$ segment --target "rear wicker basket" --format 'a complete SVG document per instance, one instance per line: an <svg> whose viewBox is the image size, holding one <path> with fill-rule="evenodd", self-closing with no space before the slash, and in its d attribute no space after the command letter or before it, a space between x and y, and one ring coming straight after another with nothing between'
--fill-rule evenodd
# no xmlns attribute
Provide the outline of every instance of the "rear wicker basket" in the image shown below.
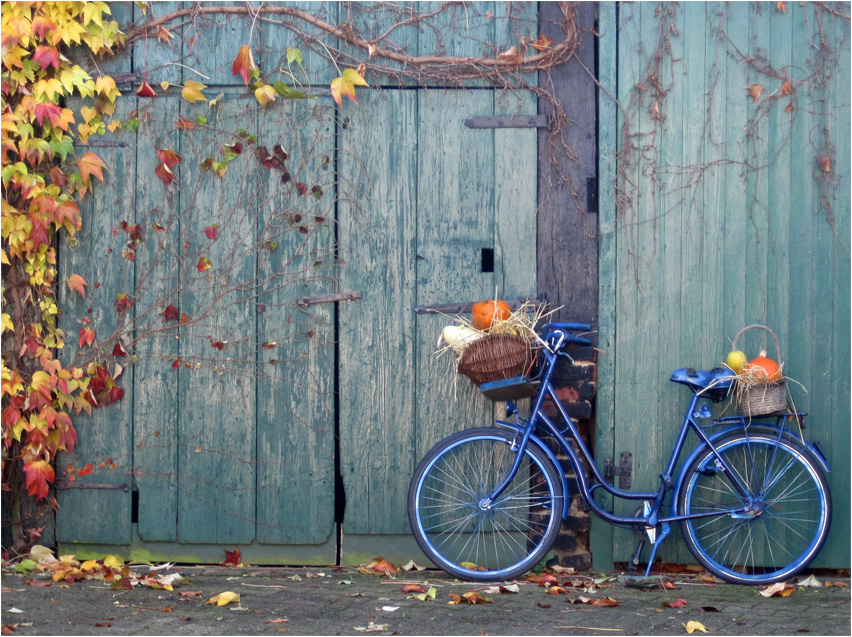
<svg viewBox="0 0 852 637"><path fill-rule="evenodd" d="M478 386L484 383L523 375L532 367L535 357L527 341L520 336L508 334L493 334L474 341L465 351L458 365L458 372L466 376Z"/></svg>
<svg viewBox="0 0 852 637"><path fill-rule="evenodd" d="M787 406L787 393L786 382L783 378L777 381L738 387L735 391L738 414L751 417L770 414L785 410ZM773 338L776 348L777 361L781 363L781 354L778 339L771 329L763 325L755 324L743 328L736 336L732 345L732 350L737 350L737 340L747 331L753 329L759 329L768 332Z"/></svg>

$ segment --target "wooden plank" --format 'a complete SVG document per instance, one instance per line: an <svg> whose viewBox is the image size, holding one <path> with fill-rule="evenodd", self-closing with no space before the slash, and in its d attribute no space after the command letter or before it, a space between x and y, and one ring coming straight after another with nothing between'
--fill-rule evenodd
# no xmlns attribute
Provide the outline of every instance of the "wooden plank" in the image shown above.
<svg viewBox="0 0 852 637"><path fill-rule="evenodd" d="M182 155L181 138L175 126L181 107L179 98L162 96L155 99L139 99L140 122L137 136L136 207L136 223L142 225L143 240L137 251L136 305L137 321L134 338L139 339L132 354L137 355L134 414L134 456L135 486L138 491L138 533L144 541L175 541L177 537L179 415L178 402L179 375L171 364L180 355L177 325L172 321L170 330L162 331L167 324L162 316L166 306L180 303L173 295L180 287L180 270L175 248L181 244L181 215L177 185L168 186L154 174L159 163L158 150L171 149ZM175 170L180 180L181 169L178 165Z"/></svg>
<svg viewBox="0 0 852 637"><path fill-rule="evenodd" d="M501 298L528 297L537 298L536 233L536 185L537 135L535 129L497 129L493 132L494 146L494 246L494 277ZM496 97L495 115L535 115L537 108L537 100L534 93L519 91Z"/></svg>
<svg viewBox="0 0 852 637"><path fill-rule="evenodd" d="M348 564L352 548L348 538L354 534L400 534L409 532L406 513L408 482L419 459L414 453L415 401L420 391L429 390L416 382L413 364L416 292L413 277L416 268L417 184L417 91L365 91L359 100L362 110L351 114L346 129L341 132L341 179L351 190L341 197L339 215L344 265L341 270L341 285L346 289L361 289L364 299L339 307L340 377L340 446L342 478L346 496L342 551Z"/></svg>
<svg viewBox="0 0 852 637"><path fill-rule="evenodd" d="M291 178L285 184L279 171L264 169L254 157L249 157L259 190L255 204L258 217L259 273L256 346L261 373L258 380L258 453L257 540L265 544L323 545L316 550L332 561L336 558L334 485L335 454L334 427L335 389L334 303L299 307L298 298L332 292L334 288L335 205L337 200L334 183L334 110L314 102L300 101L262 111L258 125L259 144L269 149L280 143L289 156L285 164ZM323 191L319 200L309 192L316 186ZM299 184L305 184L305 193L300 195Z"/></svg>
<svg viewBox="0 0 852 637"><path fill-rule="evenodd" d="M120 257L128 237L113 233L122 220L133 222L134 184L122 177L136 172L135 151L132 145L117 145L90 149L78 144L77 152L81 155L90 150L97 153L108 167L103 185L97 184L80 204L83 227L71 244L64 233L59 252L58 301L64 312L58 325L66 332L66 345L60 356L65 366L72 364L78 356L86 356L91 348L78 346L79 330L89 325L96 333L94 348L105 342L132 320L132 311L123 317L116 312L114 302L118 292L131 292L135 273L134 262ZM57 479L61 481L70 463L79 470L91 462L94 472L73 482L77 488L91 483L104 484L128 483L127 474L132 471L132 441L133 371L130 367L118 380L125 392L123 400L92 412L92 416L71 414L79 441L72 454L61 454L57 462ZM126 544L130 543L131 497L130 491L77 489L57 491L56 538L60 544L87 542ZM65 282L71 274L80 274L88 283L86 299L68 289ZM135 107L135 100L119 100L115 116L123 118ZM97 359L107 359L112 350L111 346ZM109 458L116 467L109 468ZM111 372L116 368L109 362Z"/></svg>
<svg viewBox="0 0 852 637"><path fill-rule="evenodd" d="M242 77L233 74L232 66L240 47L244 45L253 45L253 37L260 37L255 28L256 22L248 16L223 14L199 14L194 16L190 26L186 28L181 51L181 62L183 66L183 81L192 80L200 82L208 86L245 86ZM253 11L257 10L264 4L256 0L249 0L243 4ZM206 2L205 7L220 5L225 6L233 6L232 2ZM192 7L192 2L183 2L182 8ZM263 68L267 73L271 73L271 69ZM212 99L215 95L207 97Z"/></svg>
<svg viewBox="0 0 852 637"><path fill-rule="evenodd" d="M289 86L310 94L327 93L331 81L341 73L328 58L327 48L340 48L338 39L324 31L305 22L284 16L270 15L259 20L256 28L258 32L259 56L257 63L271 80L280 80ZM315 2L308 0L288 3L305 11L320 20L332 25L339 25L338 13L343 10L339 2ZM288 46L302 53L302 65L295 61L288 65L287 52ZM295 23L295 29L288 26Z"/></svg>
<svg viewBox="0 0 852 637"><path fill-rule="evenodd" d="M418 124L418 148L416 273L417 305L433 305L468 298L475 300L492 298L495 291L494 273L480 272L481 248L492 246L494 234L494 161L492 132L467 129L462 122L472 114L494 114L492 91L468 92L442 92L425 91L419 97ZM492 407L466 378L455 376L449 355L435 359L435 342L442 328L452 322L448 316L418 315L416 323L415 339L416 433L415 456L420 459L437 441L458 430L491 424Z"/></svg>
<svg viewBox="0 0 852 637"><path fill-rule="evenodd" d="M598 346L602 352L598 357L598 386L596 402L595 460L600 468L608 458L614 458L614 401L615 397L614 376L616 324L615 310L617 294L616 225L616 206L615 197L617 174L616 155L617 147L618 113L614 99L617 94L617 15L615 2L600 2L598 6L598 46L597 65L600 87L597 91L598 107L597 141L598 145L599 263L599 291ZM592 514L589 540L595 569L609 570L613 568L613 527ZM609 511L612 506L612 497L600 497L597 501Z"/></svg>
<svg viewBox="0 0 852 637"><path fill-rule="evenodd" d="M181 166L181 277L190 287L180 298L178 310L193 321L181 328L179 380L179 478L178 537L181 542L216 543L249 543L255 537L256 421L255 370L255 304L248 301L256 274L256 222L253 212L257 185L249 152L233 163L224 180L201 168L198 158L221 156L220 144L232 142L236 129L254 127L254 97L250 100L225 99L217 109L215 127L194 130L194 135L186 136L182 149L189 160ZM194 120L198 107L182 103L181 116ZM217 224L216 239L209 239L204 228ZM197 267L203 257L211 262L208 270ZM218 341L226 345L220 350L212 345Z"/></svg>
<svg viewBox="0 0 852 637"><path fill-rule="evenodd" d="M182 84L184 77L184 70L180 62L185 31L184 26L163 25L172 36L171 38L163 38L149 37L136 42L132 46L132 55L134 70L140 71L153 87L164 81L174 84ZM133 21L157 20L183 7L186 3L167 0L146 5L144 12L140 6L133 4ZM203 78L197 77L193 74L188 78L203 82ZM129 2L120 4L130 6Z"/></svg>
<svg viewBox="0 0 852 637"><path fill-rule="evenodd" d="M595 81L579 64L592 71L595 65L594 27L595 3L576 4L577 19L583 28L580 45L576 53L578 58L540 75L540 84L549 86L563 106L570 121L562 123L563 130L554 132L542 130L537 137L541 155L538 176L540 198L537 222L538 232L537 250L539 290L550 302L552 308L563 306L553 319L596 323L598 318L597 211L587 209L589 187L595 188L596 167ZM562 12L558 3L541 3L540 32L553 34L554 25L562 25ZM540 112L553 116L553 106L546 100L541 100Z"/></svg>

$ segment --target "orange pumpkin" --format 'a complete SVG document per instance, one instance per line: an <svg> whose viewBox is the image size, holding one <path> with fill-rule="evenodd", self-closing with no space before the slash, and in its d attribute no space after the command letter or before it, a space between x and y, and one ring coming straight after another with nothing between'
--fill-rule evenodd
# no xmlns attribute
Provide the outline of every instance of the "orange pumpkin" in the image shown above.
<svg viewBox="0 0 852 637"><path fill-rule="evenodd" d="M772 382L782 379L781 369L778 363L771 359L766 357L766 352L762 351L759 356L748 363L748 369L751 374L765 376L768 382Z"/></svg>
<svg viewBox="0 0 852 637"><path fill-rule="evenodd" d="M492 300L480 301L472 306L471 325L475 328L481 330L488 330L496 323L508 319L511 314L511 309L509 305L501 300Z"/></svg>

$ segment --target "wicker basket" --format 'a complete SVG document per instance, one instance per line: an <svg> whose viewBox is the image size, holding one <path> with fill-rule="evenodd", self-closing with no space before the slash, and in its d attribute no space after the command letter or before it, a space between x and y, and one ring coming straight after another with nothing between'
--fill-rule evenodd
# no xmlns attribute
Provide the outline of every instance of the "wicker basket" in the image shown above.
<svg viewBox="0 0 852 637"><path fill-rule="evenodd" d="M520 336L508 334L493 334L474 341L464 352L458 366L458 372L466 376L478 386L484 383L523 375L532 367L535 357L527 341Z"/></svg>
<svg viewBox="0 0 852 637"><path fill-rule="evenodd" d="M739 414L750 417L765 415L785 410L787 406L787 393L786 382L783 378L780 380L763 384L758 384L747 387L737 388L736 393L737 410ZM777 360L781 364L781 354L778 339L771 329L763 325L755 324L743 328L736 336L732 345L732 351L737 350L737 340L747 331L753 329L760 329L769 333L772 337L776 346Z"/></svg>

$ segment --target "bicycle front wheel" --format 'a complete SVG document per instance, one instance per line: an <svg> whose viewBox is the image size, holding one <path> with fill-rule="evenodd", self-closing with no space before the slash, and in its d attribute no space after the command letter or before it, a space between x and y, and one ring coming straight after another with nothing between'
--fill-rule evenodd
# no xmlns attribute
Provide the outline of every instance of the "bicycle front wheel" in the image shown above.
<svg viewBox="0 0 852 637"><path fill-rule="evenodd" d="M533 443L527 445L518 470L506 489L491 503L488 498L507 476L517 455L516 437L513 433L494 428L482 428L459 432L441 441L426 455L417 468L411 482L408 499L409 520L418 545L435 565L459 579L477 581L500 581L513 579L528 571L546 556L559 531L564 501L563 484L560 472L545 452Z"/></svg>
<svg viewBox="0 0 852 637"><path fill-rule="evenodd" d="M831 517L831 502L828 485L821 469L802 446L764 434L734 434L715 445L719 456L709 448L698 455L686 470L678 498L677 509L680 515L709 515L681 521L681 526L687 546L703 566L722 579L736 583L756 585L782 581L803 570L818 553L827 536ZM741 495L723 470L724 465L730 468L748 492Z"/></svg>

